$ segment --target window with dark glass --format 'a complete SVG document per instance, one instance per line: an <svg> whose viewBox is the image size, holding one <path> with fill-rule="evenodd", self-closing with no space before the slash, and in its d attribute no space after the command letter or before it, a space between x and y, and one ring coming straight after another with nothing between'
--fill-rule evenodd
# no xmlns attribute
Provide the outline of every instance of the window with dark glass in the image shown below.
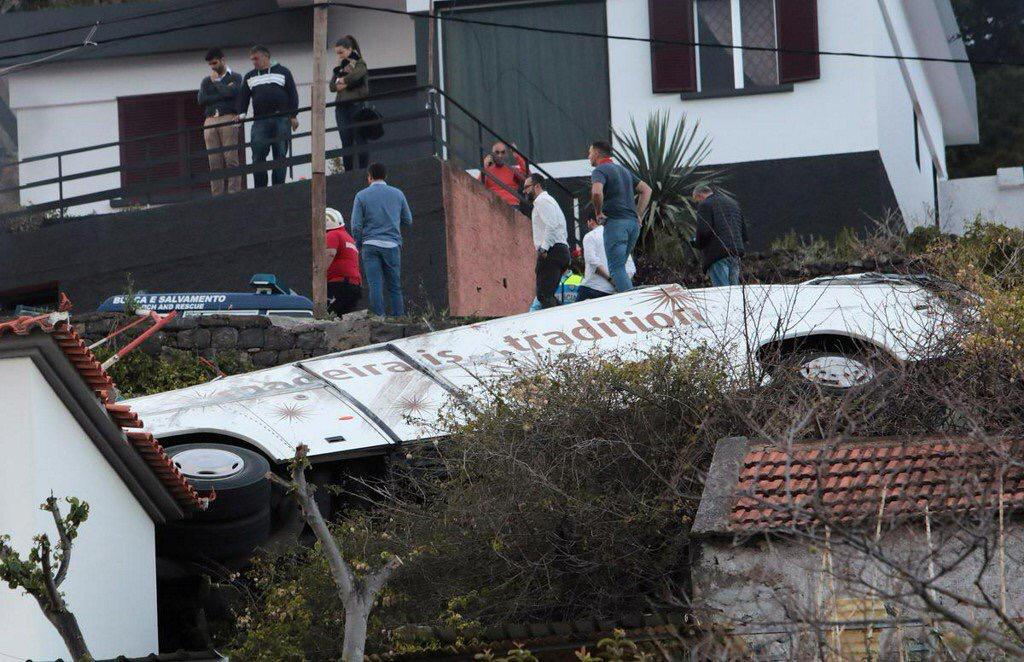
<svg viewBox="0 0 1024 662"><path fill-rule="evenodd" d="M744 89L771 87L779 85L779 68L777 51L776 0L694 0L695 38L700 45L697 50L697 62L699 91L705 93Z"/></svg>

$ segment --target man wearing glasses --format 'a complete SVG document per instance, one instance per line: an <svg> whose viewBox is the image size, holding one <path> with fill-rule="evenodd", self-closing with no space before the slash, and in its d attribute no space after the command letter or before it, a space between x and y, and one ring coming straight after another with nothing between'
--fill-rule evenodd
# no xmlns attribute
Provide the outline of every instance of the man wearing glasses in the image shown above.
<svg viewBox="0 0 1024 662"><path fill-rule="evenodd" d="M510 149L502 142L496 142L492 147L492 152L484 157L483 166L480 178L487 188L493 191L506 202L511 205L516 206L521 203L518 195L519 187L529 174L528 165L518 154L509 155Z"/></svg>

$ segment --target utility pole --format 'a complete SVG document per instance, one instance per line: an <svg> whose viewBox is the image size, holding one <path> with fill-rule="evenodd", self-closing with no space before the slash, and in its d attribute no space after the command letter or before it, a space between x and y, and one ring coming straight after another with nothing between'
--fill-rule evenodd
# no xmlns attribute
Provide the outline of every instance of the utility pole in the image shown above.
<svg viewBox="0 0 1024 662"><path fill-rule="evenodd" d="M326 81L325 58L327 44L328 0L313 0L313 79L311 95L311 228L312 262L312 289L315 317L325 317L327 310L327 295L325 253L325 216L326 200L325 161L325 107L326 103L324 82Z"/></svg>

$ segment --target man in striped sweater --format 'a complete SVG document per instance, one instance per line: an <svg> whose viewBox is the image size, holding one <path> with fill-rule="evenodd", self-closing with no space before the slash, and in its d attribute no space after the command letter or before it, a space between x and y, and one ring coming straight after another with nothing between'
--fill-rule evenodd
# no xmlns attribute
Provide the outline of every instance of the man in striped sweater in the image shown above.
<svg viewBox="0 0 1024 662"><path fill-rule="evenodd" d="M272 149L274 161L286 157L292 131L298 127L297 112L298 96L293 76L287 68L276 62L271 62L269 49L258 44L250 49L250 60L255 68L245 75L238 97L239 115L245 116L251 100L254 119L251 131L252 160L254 164L266 162L268 154ZM282 166L272 169L272 182L275 186L285 182L287 168ZM266 170L253 173L254 187L266 187L268 178Z"/></svg>

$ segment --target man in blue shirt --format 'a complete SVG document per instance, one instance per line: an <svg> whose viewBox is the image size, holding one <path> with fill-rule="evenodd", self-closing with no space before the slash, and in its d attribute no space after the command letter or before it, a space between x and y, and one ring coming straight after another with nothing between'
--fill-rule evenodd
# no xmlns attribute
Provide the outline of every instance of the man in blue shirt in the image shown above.
<svg viewBox="0 0 1024 662"><path fill-rule="evenodd" d="M397 317L405 315L404 302L401 281L401 225L412 226L412 216L406 197L399 189L385 183L387 172L384 164L374 163L368 167L368 187L359 192L355 197L351 219L352 234L361 257L369 293L370 308L374 314L382 316L386 315L383 292L385 284L389 294L392 315Z"/></svg>
<svg viewBox="0 0 1024 662"><path fill-rule="evenodd" d="M633 290L632 281L626 270L626 263L639 237L640 220L646 213L652 192L650 186L620 164L614 163L611 157L612 149L609 143L595 140L589 147L588 158L593 167L591 199L597 221L604 226L604 244L609 274L617 293ZM634 191L638 196L638 202L634 202Z"/></svg>

